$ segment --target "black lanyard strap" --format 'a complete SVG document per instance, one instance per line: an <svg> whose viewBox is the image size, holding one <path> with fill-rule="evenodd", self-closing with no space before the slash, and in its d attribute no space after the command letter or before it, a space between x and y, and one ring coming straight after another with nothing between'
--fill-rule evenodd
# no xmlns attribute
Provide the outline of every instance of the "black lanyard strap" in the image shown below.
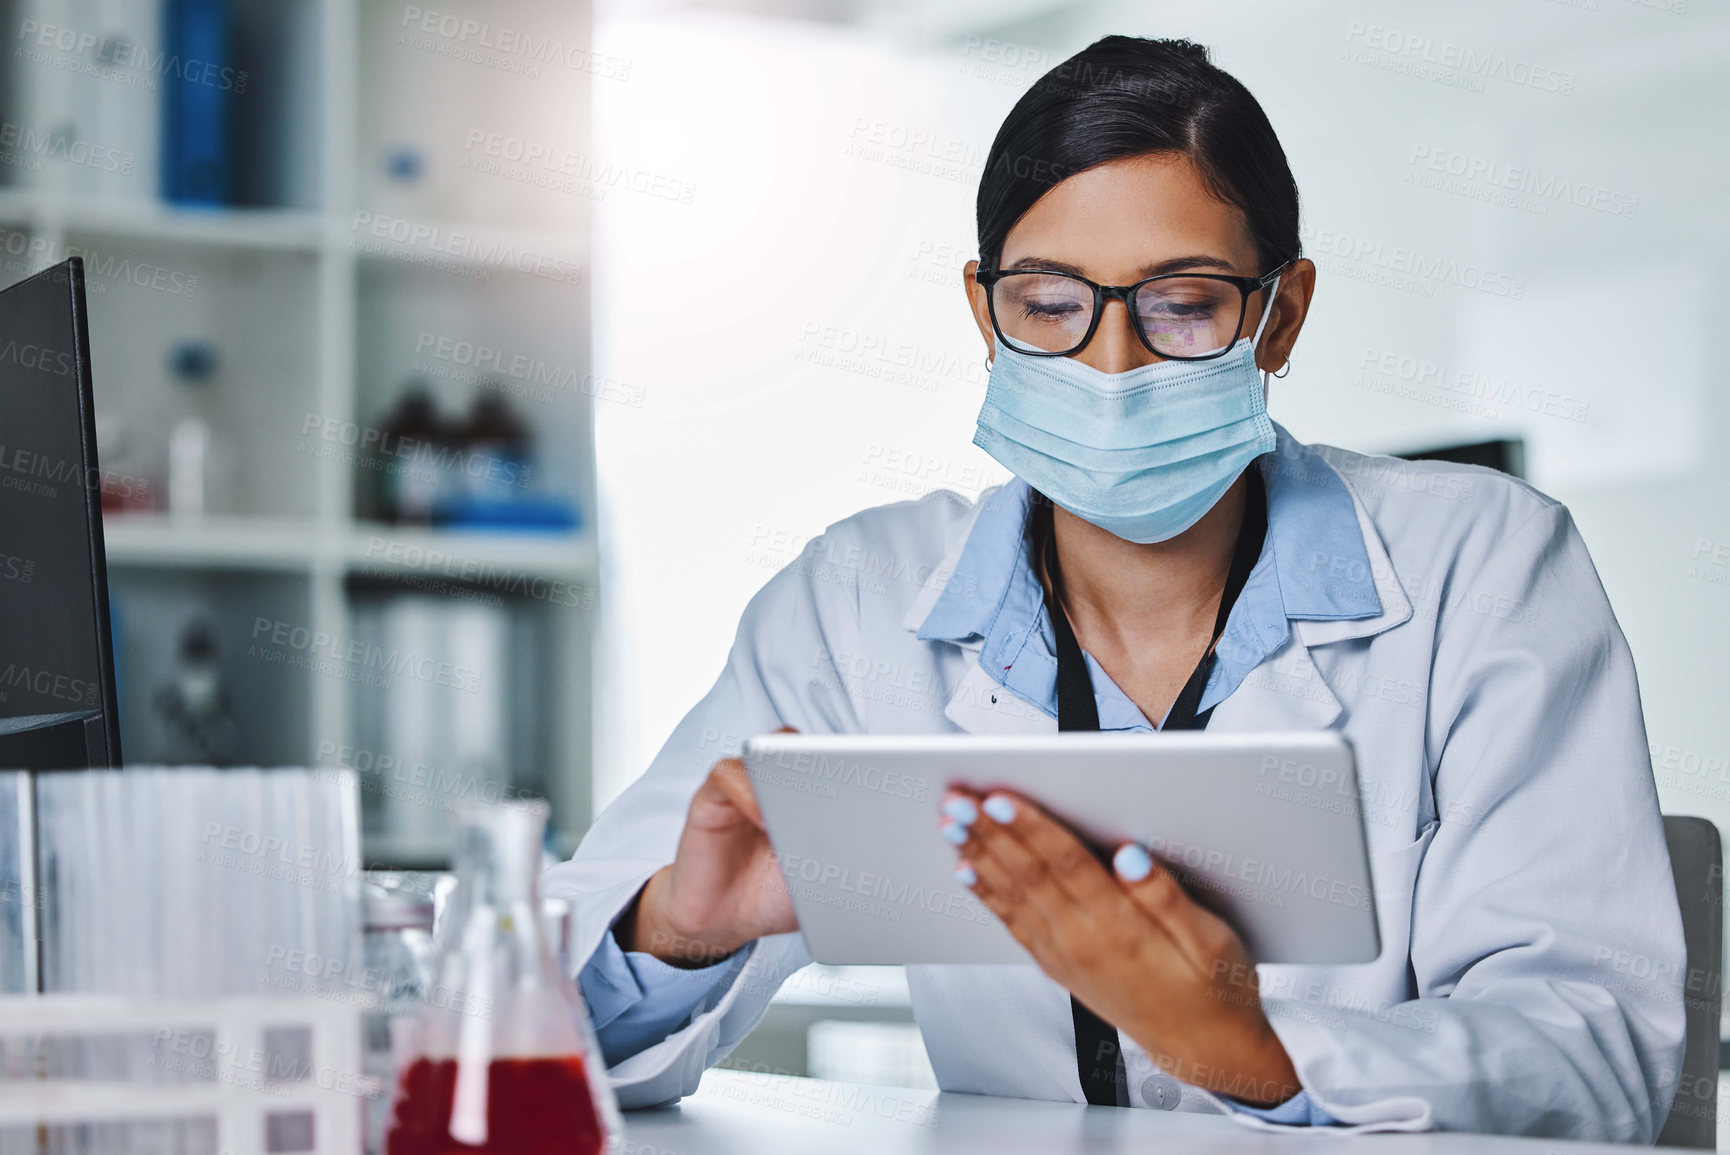
<svg viewBox="0 0 1730 1155"><path fill-rule="evenodd" d="M1236 601L1262 549L1267 527L1265 489L1253 465L1248 472L1243 520L1217 613L1210 644L1165 718L1162 730L1205 730L1213 709L1196 712L1215 663L1215 650ZM1072 995L1078 1076L1088 1104L1128 1106L1127 1075L1118 1031ZM1097 704L1084 656L1059 597L1047 597L1047 607L1056 638L1058 721L1059 731L1098 731ZM1044 563L1053 594L1062 589L1054 533L1045 525Z"/></svg>

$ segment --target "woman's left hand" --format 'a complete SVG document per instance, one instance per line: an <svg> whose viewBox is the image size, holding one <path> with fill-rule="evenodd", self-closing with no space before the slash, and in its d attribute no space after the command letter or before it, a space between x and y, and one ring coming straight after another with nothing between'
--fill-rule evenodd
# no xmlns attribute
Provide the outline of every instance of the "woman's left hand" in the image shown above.
<svg viewBox="0 0 1730 1155"><path fill-rule="evenodd" d="M1171 873L1133 842L1119 847L1110 873L1080 840L1026 799L1001 791L986 797L954 788L944 802L943 835L959 847L958 877L1004 924L1046 973L1093 1011L1136 1042L1168 1075L1260 1107L1283 1102L1301 1090L1295 1068L1260 1006L1253 961L1230 926L1192 900Z"/></svg>

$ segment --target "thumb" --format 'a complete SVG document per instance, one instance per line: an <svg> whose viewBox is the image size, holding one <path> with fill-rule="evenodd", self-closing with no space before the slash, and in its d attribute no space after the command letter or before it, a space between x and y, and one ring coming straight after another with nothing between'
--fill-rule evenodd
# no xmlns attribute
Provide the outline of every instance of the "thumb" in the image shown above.
<svg viewBox="0 0 1730 1155"><path fill-rule="evenodd" d="M761 830L765 826L746 767L742 759L724 759L716 764L710 778L719 798L738 812L750 823Z"/></svg>
<svg viewBox="0 0 1730 1155"><path fill-rule="evenodd" d="M719 761L714 767L712 779L721 798L733 807L750 823L766 833L766 828L748 771L742 758L730 758ZM782 725L774 733L799 733L793 727Z"/></svg>

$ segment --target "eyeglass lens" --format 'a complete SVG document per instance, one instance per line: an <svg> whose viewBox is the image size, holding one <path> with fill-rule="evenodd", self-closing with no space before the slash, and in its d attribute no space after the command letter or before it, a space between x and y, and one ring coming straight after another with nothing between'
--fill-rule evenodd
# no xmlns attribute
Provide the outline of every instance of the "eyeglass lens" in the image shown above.
<svg viewBox="0 0 1730 1155"><path fill-rule="evenodd" d="M1245 305L1244 294L1233 283L1201 277L1165 277L1143 284L1132 297L1134 311L1151 347L1163 356L1200 357L1225 349L1236 340ZM1011 345L1025 351L1067 353L1081 346L1093 321L1093 294L1087 283L1060 273L1018 272L1005 275L992 286L994 312L1001 334Z"/></svg>

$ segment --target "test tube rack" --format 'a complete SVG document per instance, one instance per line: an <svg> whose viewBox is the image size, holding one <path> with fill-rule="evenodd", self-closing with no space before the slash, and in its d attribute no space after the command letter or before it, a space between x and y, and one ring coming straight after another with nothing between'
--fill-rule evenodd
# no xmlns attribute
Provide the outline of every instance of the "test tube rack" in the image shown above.
<svg viewBox="0 0 1730 1155"><path fill-rule="evenodd" d="M216 1126L216 1150L237 1155L360 1155L365 1101L387 1091L363 1073L358 1009L335 1001L303 998L236 998L173 1000L82 995L0 995L0 1039L28 1041L49 1038L147 1036L171 1075L182 1056L205 1077L179 1081L122 1082L66 1078L12 1078L0 1080L0 1127L211 1118ZM292 1064L281 1064L267 1044L267 1032L280 1041L284 1033L304 1032L304 1046Z"/></svg>

